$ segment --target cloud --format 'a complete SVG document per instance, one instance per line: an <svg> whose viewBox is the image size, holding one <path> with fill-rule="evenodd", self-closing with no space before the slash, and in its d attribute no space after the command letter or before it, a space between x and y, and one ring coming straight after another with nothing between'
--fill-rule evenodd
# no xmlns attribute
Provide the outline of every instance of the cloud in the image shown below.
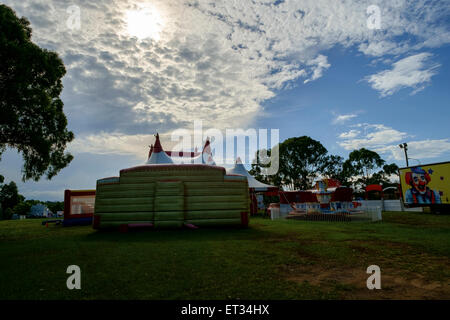
<svg viewBox="0 0 450 320"><path fill-rule="evenodd" d="M346 122L352 119L357 117L357 115L355 114L347 114L343 115L339 115L331 122L334 124L341 124Z"/></svg>
<svg viewBox="0 0 450 320"><path fill-rule="evenodd" d="M394 63L393 64L391 69L382 71L376 74L370 75L364 79L371 84L372 88L380 92L381 97L390 96L401 89L409 87L414 89L412 95L424 89L431 81L431 77L437 73L437 69L440 65L429 61L429 58L433 55L430 53L420 53L400 60Z"/></svg>
<svg viewBox="0 0 450 320"><path fill-rule="evenodd" d="M338 137L342 139L349 139L356 138L360 133L360 131L356 130L349 130L351 131L341 133Z"/></svg>
<svg viewBox="0 0 450 320"><path fill-rule="evenodd" d="M304 79L304 83L309 83L307 82L313 81L321 77L322 77L324 71L330 67L331 65L329 64L326 56L320 54L320 55L316 56L318 57L307 62L307 65L313 67L311 77L305 80Z"/></svg>
<svg viewBox="0 0 450 320"><path fill-rule="evenodd" d="M252 123L262 111L261 103L275 96L275 92L300 78L306 83L319 79L330 66L328 59L322 52L338 45L347 48L356 44L360 51L369 56L378 56L389 52L399 54L413 48L435 47L449 42L450 38L444 19L449 10L445 3L426 4L421 1L380 1L383 33L368 29L366 9L372 1L331 2L327 0L286 1L275 4L262 1L233 1L213 2L205 0L183 2L162 0L151 1L158 14L158 38L138 39L127 33L127 12L136 12L145 2L136 0L120 1L100 0L93 3L77 0L31 0L19 2L7 0L6 3L31 20L34 40L43 46L57 51L62 56L68 71L64 81L63 97L70 124L76 133L111 131L140 134L150 133L155 127L167 130L185 126L194 119L209 121L217 127L239 126L244 127ZM386 79L401 67L401 62L396 69L372 76L369 80L376 89L388 95L399 86L412 85L403 81L396 86L385 87ZM66 11L70 5L80 6L80 30L69 29L67 24L70 14ZM429 68L419 72L419 85L431 77ZM400 35L409 35L414 42L397 41ZM152 24L145 25L141 28L152 28Z"/></svg>
<svg viewBox="0 0 450 320"><path fill-rule="evenodd" d="M450 151L450 139L427 139L423 140L408 141L408 156L411 160L410 159L410 163L414 163L415 158L419 160L423 159L429 159L436 158L449 153ZM396 160L405 160L404 151L400 149L398 145L390 145L385 148L384 152L391 152L391 157Z"/></svg>
<svg viewBox="0 0 450 320"><path fill-rule="evenodd" d="M143 135L167 133L179 128L190 128L194 120L203 120L206 128L250 127L264 112L262 103L276 96L278 91L297 83L316 81L325 75L331 64L324 52L338 46L344 48L356 47L362 53L370 57L400 55L411 50L438 47L450 42L450 34L446 20L450 7L443 2L436 2L431 5L422 1L378 1L382 18L382 31L367 29L367 8L373 1L346 1L312 0L272 3L265 1L228 1L190 0L183 2L176 0L153 0L151 14L158 17L158 37L139 39L128 33L128 12L137 12L146 2L138 0L100 0L93 2L77 0L5 0L6 4L30 19L33 30L33 40L44 47L58 52L66 65L67 73L63 80L64 88L62 96L70 128L81 141L75 145L85 150L84 141L91 145L96 138L100 147L105 132L114 137L122 135L127 139L139 140ZM426 53L403 59L395 63L392 69L368 77L367 81L385 96L407 86L413 86L417 92L429 82L436 68L426 62L428 57ZM71 16L67 9L74 5L80 7L80 29L69 28ZM154 24L144 23L143 28L151 28ZM414 69L414 62L424 67ZM99 148L90 148L91 152L99 152Z"/></svg>
<svg viewBox="0 0 450 320"><path fill-rule="evenodd" d="M17 14L29 18L33 31L33 41L45 48L57 51L64 61L67 70L62 97L70 129L76 133L76 140L68 147L76 156L73 162L52 181L52 187L59 180L58 189L94 187L96 178L117 174L117 169L141 163L145 160L154 133L158 131L162 137L178 128L192 128L192 120L202 120L205 128L249 128L259 116L267 114L261 105L282 90L294 84L310 83L326 76L331 64L326 53L337 47L349 53L355 48L364 56L382 61L397 59L391 68L366 78L375 90L387 95L408 86L418 91L429 83L434 72L426 52L450 43L449 19L450 7L446 1L375 0L381 11L381 31L367 28L367 6L374 4L374 0L350 1L315 0L272 2L268 1L152 0L152 6L159 12L158 25L162 26L157 38L137 39L127 32L127 11L137 11L147 1L135 0L5 0L1 2L15 9ZM408 134L387 127L361 124L340 135L339 142L347 149L363 146L377 149L397 157L396 140ZM448 140L424 140L421 148L417 144L417 152L424 150L424 156L437 154L448 147ZM80 7L80 29L69 29L70 13L66 10L73 5ZM413 58L421 67L414 69L414 61L407 60L404 55L424 51ZM40 182L30 185L30 189L53 190ZM413 70L403 73L415 80L399 79L394 75L402 70ZM162 144L167 150L172 148L167 135ZM18 166L10 168L8 172L21 172ZM20 157L10 162L19 165ZM411 150L416 148L413 140Z"/></svg>
<svg viewBox="0 0 450 320"><path fill-rule="evenodd" d="M89 134L81 135L69 145L68 150L75 154L88 153L100 155L113 155L132 156L134 159L143 161L147 159L150 144L154 143L156 137L152 134L132 134L128 135L120 132L101 132L97 134ZM202 136L195 138L191 135L184 136L184 132L180 131L181 139L175 130L174 135L168 134L160 134L160 139L164 150L169 151L175 147L177 151L189 151L196 147L201 151L206 138ZM199 145L194 145L195 142Z"/></svg>
<svg viewBox="0 0 450 320"><path fill-rule="evenodd" d="M367 148L375 150L379 150L386 146L387 144L394 143L401 141L408 136L407 133L399 131L381 124L372 124L364 123L364 124L353 125L361 130L357 131L352 129L350 132L344 133L338 136L343 140L337 143L346 150L351 150L363 148Z"/></svg>
<svg viewBox="0 0 450 320"><path fill-rule="evenodd" d="M399 148L399 143L403 142L412 137L408 133L400 131L382 124L374 124L362 123L351 126L357 128L341 133L338 137L338 144L346 150L351 151L357 149L364 148L372 150L384 155L391 159L399 161L404 159L404 151ZM425 140L408 140L408 152L409 156L419 159L432 159L447 154L450 150L450 139L427 139Z"/></svg>
<svg viewBox="0 0 450 320"><path fill-rule="evenodd" d="M68 148L69 151L76 154L83 153L88 153L104 155L132 155L139 159L140 158L145 158L145 154L148 149L148 145L154 142L154 135L128 135L121 133L110 133L102 132L95 135L81 135L70 144Z"/></svg>

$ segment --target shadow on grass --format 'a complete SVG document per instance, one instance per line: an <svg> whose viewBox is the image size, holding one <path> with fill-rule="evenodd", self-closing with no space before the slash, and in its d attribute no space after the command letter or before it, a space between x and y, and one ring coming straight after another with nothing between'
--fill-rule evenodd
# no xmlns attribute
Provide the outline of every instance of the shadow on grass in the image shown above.
<svg viewBox="0 0 450 320"><path fill-rule="evenodd" d="M196 241L203 241L246 240L264 239L274 235L269 232L250 227L248 228L223 227L221 228L200 228L195 230L183 229L167 229L151 230L153 229L132 231L125 233L121 233L116 230L102 230L93 232L85 235L84 239L88 241L101 241L124 242L154 242L165 241L187 241L191 242Z"/></svg>

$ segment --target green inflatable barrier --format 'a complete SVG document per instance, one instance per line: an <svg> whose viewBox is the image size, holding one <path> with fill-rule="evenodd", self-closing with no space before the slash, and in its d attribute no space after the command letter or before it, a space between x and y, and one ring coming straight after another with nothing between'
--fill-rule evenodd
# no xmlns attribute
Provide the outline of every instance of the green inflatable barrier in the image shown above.
<svg viewBox="0 0 450 320"><path fill-rule="evenodd" d="M154 212L130 212L128 213L102 213L100 214L102 218L105 221L124 221L128 220L133 221L153 221L154 219Z"/></svg>
<svg viewBox="0 0 450 320"><path fill-rule="evenodd" d="M238 226L242 223L240 218L226 218L224 219L204 219L186 220L186 223L201 227L214 226Z"/></svg>
<svg viewBox="0 0 450 320"><path fill-rule="evenodd" d="M246 226L248 222L248 214L250 201L247 180L244 176L226 176L224 168L204 164L168 165L150 164L121 170L120 177L100 179L97 184L95 210L93 227L97 229L116 228L124 225L151 224L156 228L179 228L184 225L195 226Z"/></svg>
<svg viewBox="0 0 450 320"><path fill-rule="evenodd" d="M208 219L240 219L240 212L237 211L239 210L209 210L207 215ZM186 213L186 220L194 220L201 219L205 217L205 211L197 211L191 210Z"/></svg>

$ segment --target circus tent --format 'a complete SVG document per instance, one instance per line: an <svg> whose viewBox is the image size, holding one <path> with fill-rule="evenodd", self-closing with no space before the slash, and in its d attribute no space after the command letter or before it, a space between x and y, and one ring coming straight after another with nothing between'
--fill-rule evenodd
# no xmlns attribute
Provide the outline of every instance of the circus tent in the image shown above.
<svg viewBox="0 0 450 320"><path fill-rule="evenodd" d="M255 179L246 169L242 163L241 159L237 158L235 165L232 169L228 169L227 172L228 175L232 175L235 174L244 176L247 178L250 195L251 204L250 207L250 211L252 215L257 213L258 209L257 193L261 197L261 193L267 196L278 196L279 188L271 185L265 184Z"/></svg>
<svg viewBox="0 0 450 320"><path fill-rule="evenodd" d="M194 152L178 151L164 151L160 143L159 134L157 134L156 137L155 145L151 145L148 157L146 164L170 164L168 163L177 164L199 164L216 165L215 161L213 160L209 137L207 139L201 153L196 150ZM155 152L157 154L154 156Z"/></svg>
<svg viewBox="0 0 450 320"><path fill-rule="evenodd" d="M235 175L227 176L225 168L201 163L194 163L176 164L168 153L162 147L158 133L151 149L146 164L120 170L120 176L105 178L97 180L95 207L92 224L95 229L119 228L122 232L126 232L129 228L176 228L185 227L193 229L206 226L233 226L248 227L248 214L251 210L250 206L248 184L245 177ZM207 144L204 154L208 154ZM177 152L171 152L172 155L181 154ZM186 156L192 155L191 151L187 152Z"/></svg>
<svg viewBox="0 0 450 320"><path fill-rule="evenodd" d="M246 169L242 163L241 159L239 158L235 161L235 166L231 169L227 169L227 174L237 174L242 175L247 177L249 188L254 190L256 192L265 192L278 190L278 187L266 184L263 183L255 179Z"/></svg>
<svg viewBox="0 0 450 320"><path fill-rule="evenodd" d="M149 157L146 163L147 164L172 164L174 163L172 159L167 154L163 149L160 142L159 135L158 133L156 136L155 144L150 147Z"/></svg>
<svg viewBox="0 0 450 320"><path fill-rule="evenodd" d="M212 157L212 152L211 147L210 140L208 137L207 139L202 152L202 162L205 164L212 165L216 165L216 164Z"/></svg>

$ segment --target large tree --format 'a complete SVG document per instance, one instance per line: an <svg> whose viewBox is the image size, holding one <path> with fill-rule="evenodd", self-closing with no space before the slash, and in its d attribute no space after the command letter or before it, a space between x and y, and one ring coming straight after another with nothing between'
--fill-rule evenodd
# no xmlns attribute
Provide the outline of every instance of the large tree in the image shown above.
<svg viewBox="0 0 450 320"><path fill-rule="evenodd" d="M56 53L39 47L31 41L32 32L29 21L25 18L18 18L13 10L5 5L0 5L0 156L7 147L16 148L23 156L24 161L23 172L23 181L31 179L37 181L44 173L49 180L70 163L74 156L65 152L66 144L73 140L74 136L67 128L67 120L63 110L63 103L59 97L63 88L61 80L66 71L63 63Z"/></svg>
<svg viewBox="0 0 450 320"><path fill-rule="evenodd" d="M312 187L314 180L322 174L327 164L328 159L326 148L319 142L307 136L290 138L279 144L279 169L276 175L275 175L264 181L280 186L285 186L291 189L308 189ZM258 175L259 171L259 163L253 165L251 173Z"/></svg>
<svg viewBox="0 0 450 320"><path fill-rule="evenodd" d="M2 219L10 219L13 212L12 209L19 203L24 201L24 197L18 193L18 189L16 184L13 180L9 184L5 184L0 187L0 202L2 209Z"/></svg>
<svg viewBox="0 0 450 320"><path fill-rule="evenodd" d="M383 188L398 185L399 181L398 172L399 167L394 163L390 164L387 164L383 166L382 170L380 170L372 175L369 180L368 183L373 184L379 184L383 186Z"/></svg>
<svg viewBox="0 0 450 320"><path fill-rule="evenodd" d="M376 152L364 148L360 148L362 149L352 151L349 155L349 158L344 162L343 167L344 170L350 173L353 178L355 185L363 188L369 184L374 183L373 176L377 173L376 169L382 168L385 162Z"/></svg>
<svg viewBox="0 0 450 320"><path fill-rule="evenodd" d="M272 150L262 149L257 151L255 156L256 162L251 164L252 168L248 171L254 178L261 182L271 185L278 186L282 186L282 180L281 176L277 174L275 175L264 175L262 168L269 168L271 164L269 160L269 164L265 158L266 162L262 163L261 159L260 154L264 154L267 158L271 158Z"/></svg>
<svg viewBox="0 0 450 320"><path fill-rule="evenodd" d="M30 202L24 201L25 202L21 202L14 206L13 210L14 214L21 215L28 215L30 212L32 205Z"/></svg>
<svg viewBox="0 0 450 320"><path fill-rule="evenodd" d="M334 155L330 155L326 157L325 165L323 169L322 176L329 178L336 179L341 182L342 185L346 186L350 186L353 172L349 167L345 165L344 158L340 156Z"/></svg>

